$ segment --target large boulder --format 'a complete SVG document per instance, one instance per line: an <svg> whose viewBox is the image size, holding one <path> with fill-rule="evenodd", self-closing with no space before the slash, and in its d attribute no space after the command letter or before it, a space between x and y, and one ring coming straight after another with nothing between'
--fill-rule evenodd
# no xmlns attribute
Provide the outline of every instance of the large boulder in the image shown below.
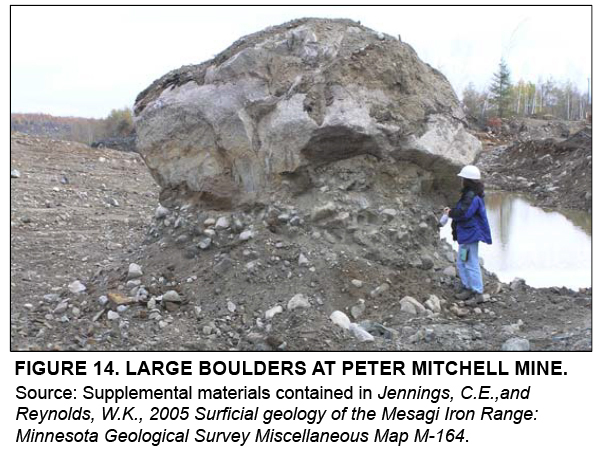
<svg viewBox="0 0 612 459"><path fill-rule="evenodd" d="M480 147L479 141L465 130L463 113L451 85L441 73L420 60L413 48L393 37L376 32L350 20L300 19L243 37L213 59L198 65L184 66L163 76L138 95L135 104L137 148L162 189L162 200L196 198L208 206L231 206L270 191L285 177L334 161L364 155L396 161L411 161L443 178L462 165L472 162Z"/></svg>

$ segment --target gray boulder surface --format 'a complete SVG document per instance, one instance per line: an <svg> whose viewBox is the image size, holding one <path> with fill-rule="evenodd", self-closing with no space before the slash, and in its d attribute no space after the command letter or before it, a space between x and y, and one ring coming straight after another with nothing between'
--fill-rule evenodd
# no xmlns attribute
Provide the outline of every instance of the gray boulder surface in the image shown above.
<svg viewBox="0 0 612 459"><path fill-rule="evenodd" d="M184 66L161 77L138 95L135 104L137 148L162 190L162 202L193 200L212 208L228 208L266 196L288 179L296 192L303 191L316 167L349 158L367 156L385 161L408 161L435 172L436 186L442 187L451 170L473 161L481 143L464 129L463 113L456 95L447 79L438 71L421 61L412 47L394 38L369 29L353 21L305 18L272 27L242 38L212 59L201 64Z"/></svg>

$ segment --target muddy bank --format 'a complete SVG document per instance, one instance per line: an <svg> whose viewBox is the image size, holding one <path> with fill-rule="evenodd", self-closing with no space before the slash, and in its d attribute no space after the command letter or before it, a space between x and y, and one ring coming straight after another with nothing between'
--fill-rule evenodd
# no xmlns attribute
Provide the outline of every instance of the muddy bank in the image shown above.
<svg viewBox="0 0 612 459"><path fill-rule="evenodd" d="M492 188L523 193L538 206L555 208L576 209L590 212L592 207L592 149L591 128L585 128L565 140L553 139L517 141L509 145L503 145L487 149L480 154L477 165L485 172L487 185Z"/></svg>
<svg viewBox="0 0 612 459"><path fill-rule="evenodd" d="M435 215L444 203L431 194L428 173L414 165L383 164L384 174L368 174L369 159L359 158L362 174L354 174L354 164L341 162L318 169L315 190L301 195L279 191L270 204L222 212L196 212L189 205L169 209L158 207L158 189L140 158L132 153L91 149L79 144L15 135L11 143L11 168L21 172L11 183L11 349L132 350L495 350L528 344L530 349L574 350L591 348L591 289L576 292L559 288L533 289L520 282L502 284L489 272L485 276L487 296L467 304L454 300L454 255L446 242L439 240ZM347 330L329 320L336 310L344 312L354 326Z"/></svg>

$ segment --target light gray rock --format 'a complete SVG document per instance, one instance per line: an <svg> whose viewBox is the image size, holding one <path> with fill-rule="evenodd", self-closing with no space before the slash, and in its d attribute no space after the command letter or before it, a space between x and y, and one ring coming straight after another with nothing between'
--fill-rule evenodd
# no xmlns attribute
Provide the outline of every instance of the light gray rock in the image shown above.
<svg viewBox="0 0 612 459"><path fill-rule="evenodd" d="M246 230L242 232L241 232L239 236L239 240L244 242L249 240L252 239L253 235L253 232L250 230Z"/></svg>
<svg viewBox="0 0 612 459"><path fill-rule="evenodd" d="M113 321L117 320L120 318L120 314L115 311L111 310L109 310L107 314L107 316L108 320Z"/></svg>
<svg viewBox="0 0 612 459"><path fill-rule="evenodd" d="M457 274L456 269L454 266L448 266L442 271L443 275L450 277L456 277Z"/></svg>
<svg viewBox="0 0 612 459"><path fill-rule="evenodd" d="M19 170L15 169L11 169L10 174L10 178L20 178L21 174Z"/></svg>
<svg viewBox="0 0 612 459"><path fill-rule="evenodd" d="M81 294L85 292L86 290L86 286L81 283L80 281L76 280L69 284L68 287L69 291L74 294Z"/></svg>
<svg viewBox="0 0 612 459"><path fill-rule="evenodd" d="M426 309L419 301L414 298L409 296L406 296L400 300L400 307L401 311L408 313L409 315L418 316L422 316L427 315Z"/></svg>
<svg viewBox="0 0 612 459"><path fill-rule="evenodd" d="M504 342L501 348L502 351L530 351L530 344L529 340L523 338L513 337Z"/></svg>
<svg viewBox="0 0 612 459"><path fill-rule="evenodd" d="M130 280L138 278L142 276L143 274L141 266L135 263L131 263L128 268L128 280Z"/></svg>
<svg viewBox="0 0 612 459"><path fill-rule="evenodd" d="M435 295L430 295L429 299L425 302L425 307L430 310L434 313L440 313L441 311L441 304L439 298Z"/></svg>
<svg viewBox="0 0 612 459"><path fill-rule="evenodd" d="M220 229L227 229L230 225L230 221L227 217L223 216L219 218L218 218L215 225L215 228Z"/></svg>
<svg viewBox="0 0 612 459"><path fill-rule="evenodd" d="M301 266L305 266L309 265L309 261L307 257L303 254L300 254L298 258L298 265Z"/></svg>
<svg viewBox="0 0 612 459"><path fill-rule="evenodd" d="M366 307L365 302L365 300L361 299L359 299L357 304L351 307L351 314L353 318L357 320L358 319L364 315Z"/></svg>
<svg viewBox="0 0 612 459"><path fill-rule="evenodd" d="M171 302L180 303L182 300L179 294L174 290L169 290L163 294L162 299L165 302Z"/></svg>
<svg viewBox="0 0 612 459"><path fill-rule="evenodd" d="M62 314L67 310L68 306L68 302L69 301L65 300L61 302L54 308L53 313L58 315Z"/></svg>
<svg viewBox="0 0 612 459"><path fill-rule="evenodd" d="M265 318L269 320L273 318L276 315L282 313L283 309L282 306L278 305L268 309L265 313Z"/></svg>
<svg viewBox="0 0 612 459"><path fill-rule="evenodd" d="M363 281L356 279L352 279L351 282L352 285L357 288L361 288L363 285Z"/></svg>
<svg viewBox="0 0 612 459"><path fill-rule="evenodd" d="M212 243L212 240L209 238L205 238L199 242L197 246L198 248L202 250L206 250L210 248Z"/></svg>
<svg viewBox="0 0 612 459"><path fill-rule="evenodd" d="M343 312L338 310L335 310L330 316L331 321L336 325L346 330L350 330L351 325L351 321L349 317Z"/></svg>
<svg viewBox="0 0 612 459"><path fill-rule="evenodd" d="M207 62L182 67L159 78L137 96L134 108L138 149L167 199L183 199L190 194L209 204L231 206L257 195L262 196L289 174L300 173L310 165L367 155L410 161L435 172L437 182L453 176L459 166L473 162L481 143L466 131L462 122L464 115L451 85L442 74L421 61L410 46L397 40L381 40L378 33L350 20L299 19L245 37Z"/></svg>
<svg viewBox="0 0 612 459"><path fill-rule="evenodd" d="M170 210L160 204L156 209L155 214L155 218L159 220L166 218L170 213Z"/></svg>
<svg viewBox="0 0 612 459"><path fill-rule="evenodd" d="M287 306L288 310L293 310L299 308L309 308L311 305L309 301L308 297L302 294L296 294L296 295L292 297L289 301Z"/></svg>
<svg viewBox="0 0 612 459"><path fill-rule="evenodd" d="M105 295L101 295L98 299L98 304L103 307L105 307L109 302L109 298Z"/></svg>
<svg viewBox="0 0 612 459"><path fill-rule="evenodd" d="M382 295L384 293L388 291L390 287L388 283L383 283L370 292L370 297L375 298Z"/></svg>
<svg viewBox="0 0 612 459"><path fill-rule="evenodd" d="M374 337L359 325L355 323L351 323L350 328L351 333L352 333L357 340L363 342L374 341Z"/></svg>
<svg viewBox="0 0 612 459"><path fill-rule="evenodd" d="M227 308L230 313L234 313L237 309L237 305L231 301L228 301L227 304Z"/></svg>
<svg viewBox="0 0 612 459"><path fill-rule="evenodd" d="M52 294L47 294L43 296L43 300L47 303L53 304L54 303L58 302L60 299L60 295L59 295L55 293L50 293Z"/></svg>

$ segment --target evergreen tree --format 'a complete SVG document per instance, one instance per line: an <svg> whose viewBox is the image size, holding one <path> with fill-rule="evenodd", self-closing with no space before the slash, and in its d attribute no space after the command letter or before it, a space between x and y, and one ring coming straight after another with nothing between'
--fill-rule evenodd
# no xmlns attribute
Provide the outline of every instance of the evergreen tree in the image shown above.
<svg viewBox="0 0 612 459"><path fill-rule="evenodd" d="M510 77L510 72L506 63L503 58L500 62L498 71L494 74L492 83L490 88L492 104L496 107L497 114L501 119L509 114L512 97L512 87Z"/></svg>

